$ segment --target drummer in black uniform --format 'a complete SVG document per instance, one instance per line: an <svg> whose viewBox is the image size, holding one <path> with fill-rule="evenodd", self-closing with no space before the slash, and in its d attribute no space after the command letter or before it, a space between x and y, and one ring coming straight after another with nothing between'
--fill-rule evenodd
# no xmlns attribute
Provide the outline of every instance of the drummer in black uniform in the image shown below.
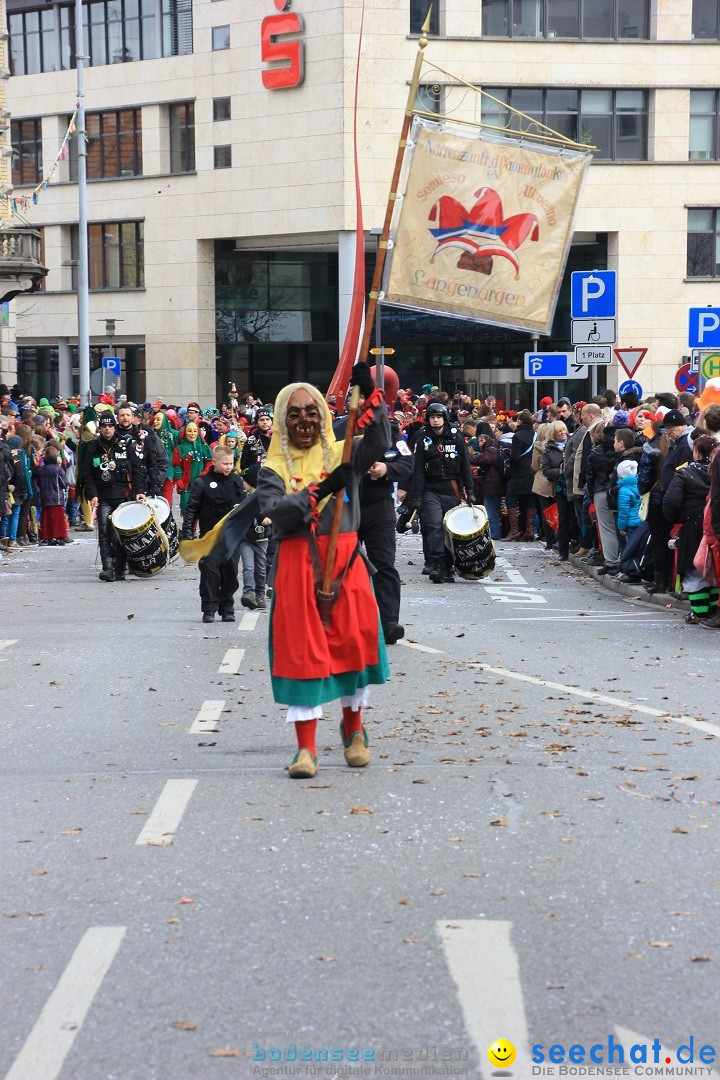
<svg viewBox="0 0 720 1080"><path fill-rule="evenodd" d="M99 579L107 582L125 580L127 564L126 555L118 541L109 518L111 513L124 502L134 498L138 501L145 501L146 493L144 464L136 452L134 442L118 432L114 412L103 412L98 419L98 438L89 443L84 458L83 490L93 509L97 511L98 537L102 566Z"/></svg>
<svg viewBox="0 0 720 1080"><path fill-rule="evenodd" d="M402 489L406 489L413 470L413 456L401 435L397 421L391 421L393 444L380 461L374 462L361 482L360 491L360 525L357 538L364 543L368 558L376 570L372 580L386 644L394 644L404 636L404 628L399 621L401 593L400 576L395 566L396 548L396 518L393 491L395 482Z"/></svg>
<svg viewBox="0 0 720 1080"><path fill-rule="evenodd" d="M444 514L463 500L474 504L473 482L468 451L462 434L457 424L451 423L447 409L441 402L431 401L425 411L426 423L416 439L413 474L406 502L411 509L419 509L426 557L430 568L429 578L434 584L454 582L452 554L446 549L443 525Z"/></svg>

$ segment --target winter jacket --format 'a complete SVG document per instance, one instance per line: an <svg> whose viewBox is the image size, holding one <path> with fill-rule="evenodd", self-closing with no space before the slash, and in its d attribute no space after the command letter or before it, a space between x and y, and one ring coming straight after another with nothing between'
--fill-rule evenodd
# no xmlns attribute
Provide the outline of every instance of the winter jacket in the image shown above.
<svg viewBox="0 0 720 1080"><path fill-rule="evenodd" d="M455 425L446 423L439 433L435 431L427 424L416 440L414 468L409 496L411 506L419 505L423 490L447 494L455 494L453 480L461 494L463 490L470 496L474 492L470 461L464 438Z"/></svg>
<svg viewBox="0 0 720 1080"><path fill-rule="evenodd" d="M558 484L562 495L566 493L563 489L565 485L564 468L564 453L566 445L566 439L561 442L548 441L542 459L542 471L544 475L553 486L553 494L557 494Z"/></svg>
<svg viewBox="0 0 720 1080"><path fill-rule="evenodd" d="M577 456L587 430L586 424L579 424L567 440L564 453L564 471L566 480L567 496L570 500L582 496L582 488L578 489L575 484L575 466Z"/></svg>
<svg viewBox="0 0 720 1080"><path fill-rule="evenodd" d="M711 481L710 504L710 520L713 533L718 543L720 543L720 452L716 452L711 465L710 471Z"/></svg>
<svg viewBox="0 0 720 1080"><path fill-rule="evenodd" d="M212 469L197 478L192 485L182 521L181 534L182 539L192 539L195 522L198 521L201 536L211 529L237 505L244 501L247 496L242 477L233 471L227 476Z"/></svg>
<svg viewBox="0 0 720 1080"><path fill-rule="evenodd" d="M133 441L122 436L116 431L109 440L101 436L87 444L86 452L83 458L83 469L82 484L85 496L89 501L96 497L103 501L122 501L138 494L146 494L145 478L145 470L142 462L136 453Z"/></svg>
<svg viewBox="0 0 720 1080"><path fill-rule="evenodd" d="M36 476L38 486L40 503L42 507L65 506L67 483L63 469L58 464L50 464L42 463L37 467Z"/></svg>
<svg viewBox="0 0 720 1080"><path fill-rule="evenodd" d="M592 499L598 492L607 490L609 479L618 457L613 447L614 439L614 429L606 429L606 433L603 443L593 445L588 456L586 471L586 488Z"/></svg>
<svg viewBox="0 0 720 1080"><path fill-rule="evenodd" d="M622 477L617 480L617 530L622 531L639 527L642 523L639 513L641 498L638 491L636 474Z"/></svg>
<svg viewBox="0 0 720 1080"><path fill-rule="evenodd" d="M708 463L694 461L677 469L670 482L663 499L662 509L664 517L668 522L682 524L677 546L678 572L683 575L691 573L694 567L693 562L703 535L703 518L706 500L711 484Z"/></svg>
<svg viewBox="0 0 720 1080"><path fill-rule="evenodd" d="M475 491L478 496L491 495L502 495L505 490L505 482L503 478L503 463L502 452L494 441L487 441L479 450L475 458L478 471L474 479Z"/></svg>
<svg viewBox="0 0 720 1080"><path fill-rule="evenodd" d="M553 499L553 485L549 479L544 475L542 467L543 455L548 444L546 439L536 439L533 448L531 456L534 476L532 489L533 493L542 498Z"/></svg>
<svg viewBox="0 0 720 1080"><path fill-rule="evenodd" d="M381 459L387 468L386 475L375 480L366 475L362 480L360 486L360 505L364 508L392 498L394 485L397 483L400 490L407 490L413 471L414 460L412 454L403 438L398 436L396 443L387 450Z"/></svg>
<svg viewBox="0 0 720 1080"><path fill-rule="evenodd" d="M510 458L511 465L510 472L510 478L507 488L507 495L527 495L532 493L533 481L531 450L535 437L532 423L518 425L512 439Z"/></svg>

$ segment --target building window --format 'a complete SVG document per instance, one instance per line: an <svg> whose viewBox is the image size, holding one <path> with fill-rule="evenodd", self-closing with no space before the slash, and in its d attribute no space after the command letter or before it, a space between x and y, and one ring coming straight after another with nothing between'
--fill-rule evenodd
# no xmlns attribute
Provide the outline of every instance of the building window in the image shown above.
<svg viewBox="0 0 720 1080"><path fill-rule="evenodd" d="M41 121L38 117L33 119L11 121L12 162L12 185L37 184L42 180L42 138Z"/></svg>
<svg viewBox="0 0 720 1080"><path fill-rule="evenodd" d="M222 121L231 119L231 97L213 98L213 121Z"/></svg>
<svg viewBox="0 0 720 1080"><path fill-rule="evenodd" d="M422 84L418 87L418 91L413 108L417 111L439 114L442 112L443 92L443 88L439 83L433 84Z"/></svg>
<svg viewBox="0 0 720 1080"><path fill-rule="evenodd" d="M719 131L718 116L719 93L715 90L692 90L690 94L690 115L689 160L717 160L719 148L718 129Z"/></svg>
<svg viewBox="0 0 720 1080"><path fill-rule="evenodd" d="M225 50L230 48L230 30L229 25L212 27L212 51L218 51Z"/></svg>
<svg viewBox="0 0 720 1080"><path fill-rule="evenodd" d="M720 277L720 229L719 212L717 208L688 208L687 250L687 277Z"/></svg>
<svg viewBox="0 0 720 1080"><path fill-rule="evenodd" d="M85 43L93 66L192 53L192 0L91 0L83 5ZM11 44L12 74L18 75L72 68L75 63L75 9L70 3L27 12L11 14L8 21Z"/></svg>
<svg viewBox="0 0 720 1080"><path fill-rule="evenodd" d="M410 0L410 28L409 32L412 34L420 34L427 15L430 4L430 0ZM432 9L429 32L431 35L439 35L439 12L440 0L432 0Z"/></svg>
<svg viewBox="0 0 720 1080"><path fill-rule="evenodd" d="M692 34L694 38L703 39L718 39L720 35L720 2L716 0L693 0L692 7Z"/></svg>
<svg viewBox="0 0 720 1080"><path fill-rule="evenodd" d="M195 171L194 102L182 102L170 105L169 110L170 154L170 173L187 173Z"/></svg>
<svg viewBox="0 0 720 1080"><path fill-rule="evenodd" d="M16 13L8 16L8 27L10 38L11 74L20 75L59 70L60 66L55 21L55 13L52 7L41 10Z"/></svg>
<svg viewBox="0 0 720 1080"><path fill-rule="evenodd" d="M128 289L144 287L143 221L130 221L126 222L114 222L96 223L88 225L88 248L89 288L94 289ZM78 258L78 228L73 226L71 244L73 261ZM77 268L73 266L73 289L77 289Z"/></svg>
<svg viewBox="0 0 720 1080"><path fill-rule="evenodd" d="M599 160L647 160L647 92L642 90L548 89L520 87L515 89L484 87L485 92L500 100L496 103L482 98L482 118L484 123L514 132L527 130L527 122L509 112L505 105L509 105L559 132L572 140L596 146L595 157Z"/></svg>
<svg viewBox="0 0 720 1080"><path fill-rule="evenodd" d="M87 179L97 179L142 175L142 119L141 108L86 114L87 148ZM77 180L77 138L73 138L70 143L69 174L71 180Z"/></svg>
<svg viewBox="0 0 720 1080"><path fill-rule="evenodd" d="M232 149L230 145L214 146L214 168L219 169L232 168Z"/></svg>
<svg viewBox="0 0 720 1080"><path fill-rule="evenodd" d="M647 39L649 35L649 0L482 0L482 36L548 38L596 38L605 39L634 38ZM701 5L705 0L695 0Z"/></svg>

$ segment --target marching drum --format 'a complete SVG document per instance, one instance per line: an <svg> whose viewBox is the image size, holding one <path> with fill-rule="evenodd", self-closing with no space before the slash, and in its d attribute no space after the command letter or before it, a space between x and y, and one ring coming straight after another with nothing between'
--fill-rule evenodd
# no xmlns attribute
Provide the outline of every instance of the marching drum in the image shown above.
<svg viewBox="0 0 720 1080"><path fill-rule="evenodd" d="M152 508L143 502L126 502L117 507L109 517L127 560L129 569L135 575L141 577L151 576L164 568L168 559L168 541L163 531L159 526Z"/></svg>
<svg viewBox="0 0 720 1080"><path fill-rule="evenodd" d="M147 497L146 504L150 506L162 531L166 537L168 545L170 562L177 558L179 551L179 537L176 523L169 503L162 495L154 497Z"/></svg>
<svg viewBox="0 0 720 1080"><path fill-rule="evenodd" d="M495 566L495 550L490 534L488 518L484 507L461 504L450 509L444 516L445 545L452 554L457 571L460 576L467 579L476 579L481 578L492 572Z"/></svg>

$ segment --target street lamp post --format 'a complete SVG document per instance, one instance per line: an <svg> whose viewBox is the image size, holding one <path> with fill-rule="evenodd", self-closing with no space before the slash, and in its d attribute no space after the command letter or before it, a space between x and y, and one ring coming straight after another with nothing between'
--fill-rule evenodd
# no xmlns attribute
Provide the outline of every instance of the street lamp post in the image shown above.
<svg viewBox="0 0 720 1080"><path fill-rule="evenodd" d="M78 276L77 299L79 388L81 403L90 404L89 296L88 233L86 195L87 157L84 82L84 63L88 58L84 51L83 10L82 0L75 0L75 38L77 102L78 197Z"/></svg>

